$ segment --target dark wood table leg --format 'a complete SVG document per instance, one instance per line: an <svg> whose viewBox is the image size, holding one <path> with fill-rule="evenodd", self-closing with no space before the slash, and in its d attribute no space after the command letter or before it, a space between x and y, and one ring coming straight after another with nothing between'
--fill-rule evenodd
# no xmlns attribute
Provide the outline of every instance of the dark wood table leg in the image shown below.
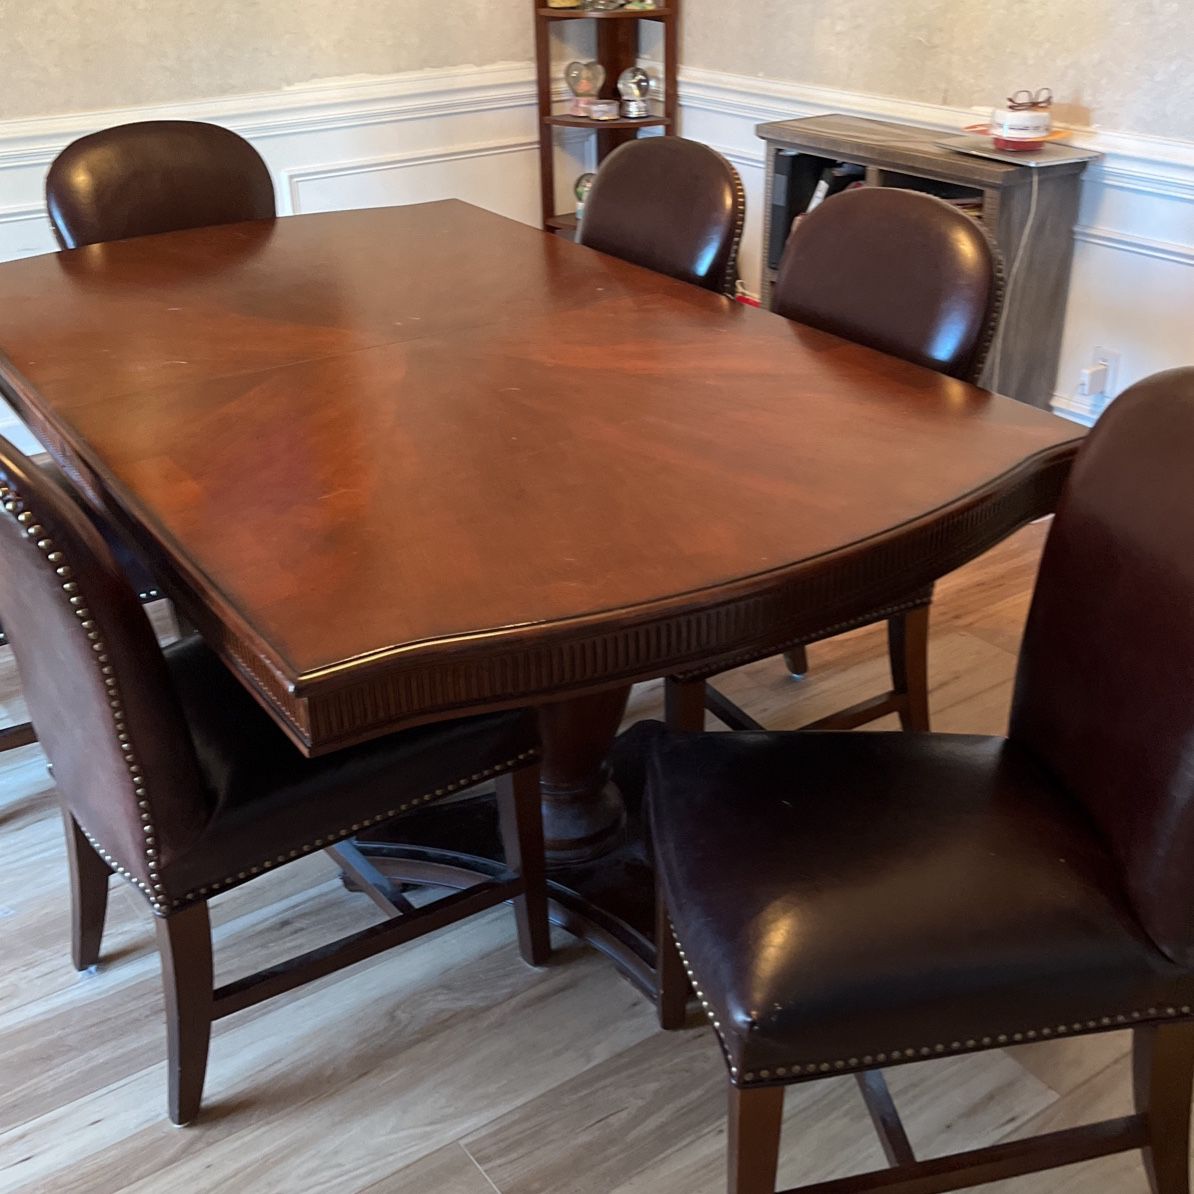
<svg viewBox="0 0 1194 1194"><path fill-rule="evenodd" d="M613 851L625 837L626 811L622 795L612 781L609 755L630 696L629 686L547 705L540 710L543 757L540 780L547 864L556 867L597 859Z"/></svg>
<svg viewBox="0 0 1194 1194"><path fill-rule="evenodd" d="M605 953L647 994L654 992L654 880L641 805L646 759L654 731L644 722L615 738L630 689L620 688L551 705L542 712L544 756L541 782L546 837L549 844L549 886L551 921ZM503 872L503 859L492 793L429 806L355 839L362 853L396 889L402 884L460 887Z"/></svg>

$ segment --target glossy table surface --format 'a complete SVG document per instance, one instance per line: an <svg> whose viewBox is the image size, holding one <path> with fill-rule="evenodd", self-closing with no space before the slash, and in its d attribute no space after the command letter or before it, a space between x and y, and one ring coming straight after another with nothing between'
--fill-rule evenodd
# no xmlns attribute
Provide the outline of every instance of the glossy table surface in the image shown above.
<svg viewBox="0 0 1194 1194"><path fill-rule="evenodd" d="M456 201L409 207L323 214L140 238L0 265L0 389L79 480L147 550L171 592L298 743L314 753L438 715L518 703L663 673L763 642L782 619L822 617L940 575L1052 505L1080 429L1039 411L624 263Z"/></svg>

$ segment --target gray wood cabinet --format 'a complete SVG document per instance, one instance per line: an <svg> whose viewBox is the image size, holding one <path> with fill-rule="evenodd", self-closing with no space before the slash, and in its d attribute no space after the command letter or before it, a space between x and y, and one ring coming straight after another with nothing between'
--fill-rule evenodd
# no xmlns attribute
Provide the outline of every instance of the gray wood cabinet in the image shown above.
<svg viewBox="0 0 1194 1194"><path fill-rule="evenodd" d="M910 126L840 115L829 115L759 125L756 132L766 143L766 186L762 300L769 307L778 261L790 230L790 211L801 210L826 168L841 163L862 166L866 185L905 187L972 202L971 212L989 231L1002 252L1009 283L1002 324L981 384L1032 405L1048 408L1056 378L1073 251L1073 230L1077 217L1081 176L1089 161L1033 166L1009 163L955 152L936 144L945 134Z"/></svg>

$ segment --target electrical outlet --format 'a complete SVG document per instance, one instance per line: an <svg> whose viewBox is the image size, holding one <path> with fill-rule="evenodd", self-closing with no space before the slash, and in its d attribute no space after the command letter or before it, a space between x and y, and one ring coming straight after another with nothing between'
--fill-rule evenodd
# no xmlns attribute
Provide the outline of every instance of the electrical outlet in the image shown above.
<svg viewBox="0 0 1194 1194"><path fill-rule="evenodd" d="M1109 399L1117 396L1120 361L1120 352L1100 346L1095 346L1092 355L1092 366L1097 367L1102 366L1105 370L1101 389L1094 392L1101 393Z"/></svg>
<svg viewBox="0 0 1194 1194"><path fill-rule="evenodd" d="M1091 363L1080 370L1075 390L1068 396L1056 395L1052 405L1056 412L1087 426L1092 426L1118 393L1120 358L1119 352L1098 345L1091 353Z"/></svg>
<svg viewBox="0 0 1194 1194"><path fill-rule="evenodd" d="M1084 368L1080 372L1080 377L1076 396L1089 399L1097 397L1106 397L1106 393L1108 381L1108 369L1105 363L1101 362Z"/></svg>

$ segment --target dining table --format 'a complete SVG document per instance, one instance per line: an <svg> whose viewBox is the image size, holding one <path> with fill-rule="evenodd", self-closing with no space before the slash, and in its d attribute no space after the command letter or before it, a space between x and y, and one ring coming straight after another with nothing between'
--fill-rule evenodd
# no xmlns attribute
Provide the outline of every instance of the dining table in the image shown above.
<svg viewBox="0 0 1194 1194"><path fill-rule="evenodd" d="M761 657L932 583L1055 506L1083 431L1072 423L933 371L625 262L460 201L303 215L134 238L0 264L0 390L93 508L144 555L169 598L304 755L323 755L419 724L509 707L538 707L543 741L542 804L556 920L609 953L641 986L651 986L650 862L641 827L641 751L624 751L621 783L615 737L633 683ZM468 882L492 863L490 815L483 797L431 808L359 845L394 882Z"/></svg>

